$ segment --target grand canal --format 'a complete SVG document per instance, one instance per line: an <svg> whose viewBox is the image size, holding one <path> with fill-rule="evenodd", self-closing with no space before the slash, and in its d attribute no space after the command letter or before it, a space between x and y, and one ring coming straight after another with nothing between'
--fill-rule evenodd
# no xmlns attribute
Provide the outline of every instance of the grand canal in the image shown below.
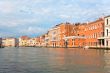
<svg viewBox="0 0 110 73"><path fill-rule="evenodd" d="M83 49L67 48L69 49L63 48L4 48L2 49L1 47L0 52L0 73L110 73L110 51L108 50L103 50L87 49Z"/></svg>

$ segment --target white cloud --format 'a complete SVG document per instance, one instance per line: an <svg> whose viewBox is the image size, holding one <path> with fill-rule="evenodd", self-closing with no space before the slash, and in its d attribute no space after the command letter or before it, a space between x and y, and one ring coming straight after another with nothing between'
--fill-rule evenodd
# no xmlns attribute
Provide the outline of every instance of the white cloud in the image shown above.
<svg viewBox="0 0 110 73"><path fill-rule="evenodd" d="M96 3L98 1L96 0L79 0L80 2L91 3Z"/></svg>
<svg viewBox="0 0 110 73"><path fill-rule="evenodd" d="M17 19L13 20L15 19L5 20L0 20L0 24L1 26L10 27L14 27L21 26L22 27L24 25L33 24L31 23L37 23L39 21L35 18L31 18L33 19ZM36 25L37 25L38 24L36 24Z"/></svg>
<svg viewBox="0 0 110 73"><path fill-rule="evenodd" d="M42 8L36 9L38 8L33 8L32 10L32 14L33 13L37 15L46 15L46 16L51 14L52 13L52 9L50 8Z"/></svg>
<svg viewBox="0 0 110 73"><path fill-rule="evenodd" d="M46 31L42 29L44 28L36 27L30 27L32 26L28 27L26 30L26 28L18 31L20 32L18 33L27 34L32 34L45 33Z"/></svg>
<svg viewBox="0 0 110 73"><path fill-rule="evenodd" d="M93 18L97 18L103 15L103 14L107 15L110 14L110 9L109 5L110 1L108 0L100 0L102 1L96 0L64 0L59 0L59 2L57 2L54 0L0 0L0 27L12 28L13 29L8 32L11 33L11 31L18 28L17 32L29 34L36 33L36 34L42 32L42 33L47 31L45 30L47 29L43 29L43 27L38 27L38 25L39 25L51 22L52 23L48 25L47 24L48 28L52 26L50 25L54 25L53 24L65 21L75 22L84 21L89 21L93 19ZM23 28L19 30L20 27L22 27ZM4 35L6 34L2 34L0 35ZM32 27L35 26L37 27Z"/></svg>
<svg viewBox="0 0 110 73"><path fill-rule="evenodd" d="M63 19L68 19L73 18L71 16L63 14L59 15L59 17Z"/></svg>
<svg viewBox="0 0 110 73"><path fill-rule="evenodd" d="M3 13L10 13L14 11L14 6L11 2L7 1L0 1L0 11Z"/></svg>
<svg viewBox="0 0 110 73"><path fill-rule="evenodd" d="M32 0L34 3L42 3L52 1L50 0ZM30 0L29 0L29 1L30 1Z"/></svg>

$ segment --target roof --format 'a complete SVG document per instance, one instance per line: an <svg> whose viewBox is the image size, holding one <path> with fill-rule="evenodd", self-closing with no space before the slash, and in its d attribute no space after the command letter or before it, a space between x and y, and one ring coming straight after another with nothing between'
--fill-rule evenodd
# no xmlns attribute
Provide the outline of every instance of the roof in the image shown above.
<svg viewBox="0 0 110 73"><path fill-rule="evenodd" d="M110 15L106 16L104 18L110 17Z"/></svg>
<svg viewBox="0 0 110 73"><path fill-rule="evenodd" d="M22 36L19 38L24 39L29 39L29 37L27 36Z"/></svg>
<svg viewBox="0 0 110 73"><path fill-rule="evenodd" d="M103 18L100 18L95 21L90 22L87 24L91 24L96 23L102 21L104 22Z"/></svg>

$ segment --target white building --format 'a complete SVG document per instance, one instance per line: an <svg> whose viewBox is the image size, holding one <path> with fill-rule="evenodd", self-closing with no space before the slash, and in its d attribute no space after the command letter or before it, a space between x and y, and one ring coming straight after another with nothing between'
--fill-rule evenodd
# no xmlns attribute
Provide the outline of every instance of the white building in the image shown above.
<svg viewBox="0 0 110 73"><path fill-rule="evenodd" d="M108 17L105 17L104 30L104 43L105 47L110 47L110 16L106 16Z"/></svg>
<svg viewBox="0 0 110 73"><path fill-rule="evenodd" d="M28 40L28 44L30 45L27 46L36 46L37 45L37 41L36 38L31 38Z"/></svg>
<svg viewBox="0 0 110 73"><path fill-rule="evenodd" d="M18 40L15 38L4 38L6 39L2 39L2 46L7 47L14 47L18 46Z"/></svg>
<svg viewBox="0 0 110 73"><path fill-rule="evenodd" d="M60 45L59 41L61 40L60 36L61 38L60 33L60 27L57 27L57 26L49 30L48 37L49 35L48 40L51 44L49 45L52 47L59 47Z"/></svg>

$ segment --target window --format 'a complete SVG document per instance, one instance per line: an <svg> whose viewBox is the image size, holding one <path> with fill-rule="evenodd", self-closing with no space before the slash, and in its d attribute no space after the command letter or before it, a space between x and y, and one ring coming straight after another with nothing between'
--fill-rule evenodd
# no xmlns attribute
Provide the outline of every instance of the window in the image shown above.
<svg viewBox="0 0 110 73"><path fill-rule="evenodd" d="M56 34L56 32L53 32L53 34Z"/></svg>
<svg viewBox="0 0 110 73"><path fill-rule="evenodd" d="M108 18L107 20L107 26L108 24Z"/></svg>
<svg viewBox="0 0 110 73"><path fill-rule="evenodd" d="M107 37L108 35L108 29L106 30L107 32Z"/></svg>
<svg viewBox="0 0 110 73"><path fill-rule="evenodd" d="M104 36L104 31L103 33L102 31L100 36Z"/></svg>
<svg viewBox="0 0 110 73"><path fill-rule="evenodd" d="M108 46L108 39L106 42L106 46Z"/></svg>
<svg viewBox="0 0 110 73"><path fill-rule="evenodd" d="M86 27L85 30L86 32Z"/></svg>
<svg viewBox="0 0 110 73"><path fill-rule="evenodd" d="M74 39L71 40L74 41Z"/></svg>
<svg viewBox="0 0 110 73"><path fill-rule="evenodd" d="M56 37L54 37L53 40L56 40Z"/></svg>

